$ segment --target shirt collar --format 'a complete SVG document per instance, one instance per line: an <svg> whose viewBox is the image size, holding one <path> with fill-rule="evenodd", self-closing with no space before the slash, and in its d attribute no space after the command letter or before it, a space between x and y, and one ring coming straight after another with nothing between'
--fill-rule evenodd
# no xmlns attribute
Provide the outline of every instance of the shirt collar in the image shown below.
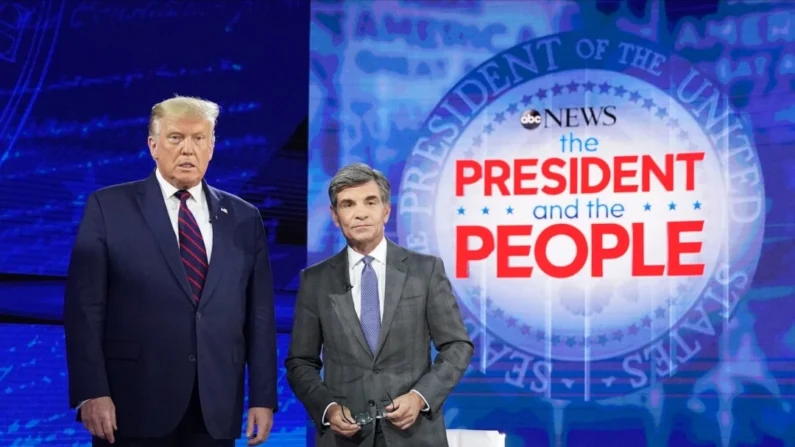
<svg viewBox="0 0 795 447"><path fill-rule="evenodd" d="M155 174L163 194L166 199L173 198L178 189L167 181L165 179L160 172L159 169L155 169ZM193 187L187 190L190 194L191 198L199 202L204 198L204 192L201 181L200 183Z"/></svg>
<svg viewBox="0 0 795 447"><path fill-rule="evenodd" d="M375 261L386 265L387 242L384 236L381 241L369 254L369 256L373 257ZM365 256L357 252L348 245L347 250L349 269L353 269Z"/></svg>

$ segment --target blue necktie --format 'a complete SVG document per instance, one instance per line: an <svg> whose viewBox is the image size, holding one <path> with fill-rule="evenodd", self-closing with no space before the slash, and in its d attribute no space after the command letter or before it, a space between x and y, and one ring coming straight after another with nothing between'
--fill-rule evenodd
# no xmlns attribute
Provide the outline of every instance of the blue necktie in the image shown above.
<svg viewBox="0 0 795 447"><path fill-rule="evenodd" d="M186 271L188 280L194 295L194 300L198 302L202 293L208 268L208 260L202 236L198 224L193 215L187 206L187 201L192 195L186 190L181 190L174 194L180 200L180 204L178 216L178 226L180 250L182 261Z"/></svg>
<svg viewBox="0 0 795 447"><path fill-rule="evenodd" d="M363 259L364 265L361 278L361 322L363 331L369 345L372 353L375 354L376 349L379 338L381 322L378 280L372 265L373 257L366 255Z"/></svg>

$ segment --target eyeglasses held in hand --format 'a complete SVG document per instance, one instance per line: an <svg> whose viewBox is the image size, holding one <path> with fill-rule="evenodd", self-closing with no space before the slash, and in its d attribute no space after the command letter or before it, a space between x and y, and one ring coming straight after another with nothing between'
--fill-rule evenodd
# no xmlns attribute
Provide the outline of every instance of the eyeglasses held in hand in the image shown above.
<svg viewBox="0 0 795 447"><path fill-rule="evenodd" d="M385 407L378 408L375 402L371 400L370 403L370 411L360 413L354 416L352 421L347 418L344 411L342 412L342 416L345 421L349 423L361 426L366 425L380 419L386 418L386 411ZM393 408L393 411L399 408L395 406L393 398L387 391L387 396Z"/></svg>

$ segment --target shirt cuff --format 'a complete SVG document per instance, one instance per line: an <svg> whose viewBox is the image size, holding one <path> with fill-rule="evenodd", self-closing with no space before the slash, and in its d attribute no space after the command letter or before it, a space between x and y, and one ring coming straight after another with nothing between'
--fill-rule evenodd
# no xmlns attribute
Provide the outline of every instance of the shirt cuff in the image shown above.
<svg viewBox="0 0 795 447"><path fill-rule="evenodd" d="M79 411L83 405L91 399L87 399L81 402L77 405L76 410Z"/></svg>
<svg viewBox="0 0 795 447"><path fill-rule="evenodd" d="M336 404L336 402L333 402L329 404L325 409L322 416L321 421L324 426L330 426L330 422L326 421L326 414L328 410L332 405Z"/></svg>
<svg viewBox="0 0 795 447"><path fill-rule="evenodd" d="M420 411L424 412L428 412L430 409L430 408L427 401L421 393L416 390L412 389L411 392L415 393L421 397L425 404L424 408Z"/></svg>

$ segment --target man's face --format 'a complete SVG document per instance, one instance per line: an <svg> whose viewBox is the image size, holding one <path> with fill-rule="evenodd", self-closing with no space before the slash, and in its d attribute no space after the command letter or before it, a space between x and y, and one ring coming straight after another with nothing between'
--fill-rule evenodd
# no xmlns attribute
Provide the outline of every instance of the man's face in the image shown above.
<svg viewBox="0 0 795 447"><path fill-rule="evenodd" d="M382 201L379 188L375 180L361 185L345 189L337 194L337 207L331 209L332 216L335 223L342 231L351 246L355 248L361 247L372 250L383 237L385 224L388 220L390 212L390 205Z"/></svg>
<svg viewBox="0 0 795 447"><path fill-rule="evenodd" d="M205 174L213 153L213 131L211 122L203 118L195 117L172 118L164 116L159 123L159 134L149 137L148 142L151 154L162 176L178 189L187 189L199 184Z"/></svg>

